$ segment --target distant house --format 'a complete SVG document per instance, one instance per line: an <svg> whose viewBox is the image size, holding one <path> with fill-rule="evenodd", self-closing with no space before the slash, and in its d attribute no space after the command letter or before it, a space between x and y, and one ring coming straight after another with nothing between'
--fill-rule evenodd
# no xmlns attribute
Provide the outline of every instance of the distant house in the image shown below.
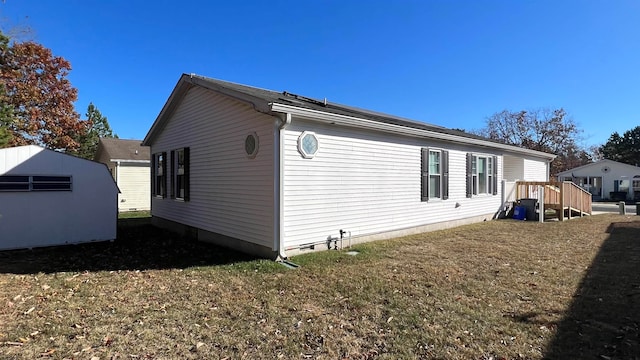
<svg viewBox="0 0 640 360"><path fill-rule="evenodd" d="M605 159L561 172L557 176L559 181L571 181L575 183L591 193L594 200L629 200L633 199L640 200L640 167Z"/></svg>
<svg viewBox="0 0 640 360"><path fill-rule="evenodd" d="M116 239L117 217L117 198L118 190L106 167L102 164L42 148L34 145L0 149L0 250L49 246L108 240Z"/></svg>
<svg viewBox="0 0 640 360"><path fill-rule="evenodd" d="M271 91L194 75L183 74L142 143L152 148L152 220L154 224L209 241L267 257L284 257L307 250L386 238L492 219L503 204L502 180L549 181L549 163L556 156L498 143L463 132L284 92Z"/></svg>
<svg viewBox="0 0 640 360"><path fill-rule="evenodd" d="M118 208L119 212L143 210L150 210L150 155L149 148L141 145L141 140L128 140L108 138L100 138L95 157L95 160L107 165L120 190L118 198Z"/></svg>

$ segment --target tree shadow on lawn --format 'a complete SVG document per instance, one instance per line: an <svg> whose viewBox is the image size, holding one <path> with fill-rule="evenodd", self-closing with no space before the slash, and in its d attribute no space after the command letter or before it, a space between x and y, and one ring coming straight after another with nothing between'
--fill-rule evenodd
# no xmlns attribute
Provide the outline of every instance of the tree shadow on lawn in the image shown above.
<svg viewBox="0 0 640 360"><path fill-rule="evenodd" d="M28 274L66 272L163 269L186 268L196 266L219 265L237 262L255 260L255 257L222 247L198 241L186 239L180 236L153 226L142 221L138 224L128 219L127 225L118 227L118 239L114 241L87 243L83 244L0 252L0 273Z"/></svg>
<svg viewBox="0 0 640 360"><path fill-rule="evenodd" d="M612 223L608 229L609 237L603 244L583 280L565 317L558 326L556 336L547 348L545 359L640 359L640 221L625 223Z"/></svg>

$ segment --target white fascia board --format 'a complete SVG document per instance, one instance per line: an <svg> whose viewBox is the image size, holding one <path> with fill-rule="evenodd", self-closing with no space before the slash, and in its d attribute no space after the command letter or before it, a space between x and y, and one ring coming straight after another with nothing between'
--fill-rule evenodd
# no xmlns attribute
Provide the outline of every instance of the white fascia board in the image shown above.
<svg viewBox="0 0 640 360"><path fill-rule="evenodd" d="M287 105L275 103L271 103L271 110L275 112L290 113L291 115L310 120L328 123L392 133L401 135L432 139L496 149L504 150L513 153L524 154L546 159L550 161L554 159L556 155L533 150L525 149L510 145L497 143L479 139L475 139L449 134L391 124L348 116L303 108Z"/></svg>
<svg viewBox="0 0 640 360"><path fill-rule="evenodd" d="M137 160L119 159L110 159L110 162L130 163L150 163L150 160Z"/></svg>

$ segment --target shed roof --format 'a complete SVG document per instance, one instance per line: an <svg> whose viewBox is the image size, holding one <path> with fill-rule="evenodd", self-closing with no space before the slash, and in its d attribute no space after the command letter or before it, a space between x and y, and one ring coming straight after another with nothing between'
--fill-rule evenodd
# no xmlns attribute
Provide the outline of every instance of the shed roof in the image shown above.
<svg viewBox="0 0 640 360"><path fill-rule="evenodd" d="M100 138L99 141L97 155L101 151L105 153L107 158L111 160L142 161L150 161L150 150L148 146L143 146L141 140L129 140L113 138Z"/></svg>
<svg viewBox="0 0 640 360"><path fill-rule="evenodd" d="M362 126L362 122L382 124L388 132L394 128L406 129L398 132L408 134L408 130L413 133L440 140L474 144L487 147L498 148L517 153L523 153L552 160L556 155L522 148L497 142L477 135L436 125L373 111L327 101L310 98L285 91L281 92L254 87L192 74L183 74L148 133L143 141L143 145L150 145L151 141L162 128L180 101L186 94L189 89L195 86L200 86L249 103L258 111L274 115L273 114L291 109L306 110L312 118L318 115L327 114L353 120L351 126Z"/></svg>
<svg viewBox="0 0 640 360"><path fill-rule="evenodd" d="M48 149L38 145L24 145L13 147L0 149L0 175L56 175L61 174L73 176L76 169L83 169L78 166L84 166L84 172L86 172L87 167L95 169L95 173L111 180L107 182L113 184L114 188L119 192L118 188L106 165L100 162Z"/></svg>

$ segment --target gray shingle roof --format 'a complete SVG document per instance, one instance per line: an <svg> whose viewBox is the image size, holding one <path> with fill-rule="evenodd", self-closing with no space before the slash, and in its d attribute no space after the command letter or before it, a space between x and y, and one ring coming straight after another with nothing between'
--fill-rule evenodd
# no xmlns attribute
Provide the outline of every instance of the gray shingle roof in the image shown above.
<svg viewBox="0 0 640 360"><path fill-rule="evenodd" d="M506 144L462 131L373 111L358 108L322 100L313 99L285 91L279 92L215 79L193 74L183 74L143 141L144 144L150 145L156 135L160 133L168 120L190 88L198 86L252 103L256 110L269 114L273 114L273 109L280 107L296 108L320 114L322 113L378 123L384 126L391 125L406 129L403 133L418 133L425 136L442 140L474 144L478 146L501 149L505 151L531 155L552 160L555 155L527 149Z"/></svg>
<svg viewBox="0 0 640 360"><path fill-rule="evenodd" d="M314 99L284 91L280 92L248 86L193 74L189 77L201 80L205 85L208 84L216 87L220 87L242 93L272 103L276 103L294 106L314 110L355 117L390 124L460 136L477 139L487 140L487 139L467 132L450 129L445 127L423 122L408 119L392 115L359 108L322 100Z"/></svg>
<svg viewBox="0 0 640 360"><path fill-rule="evenodd" d="M99 147L102 147L102 151L106 153L108 159L129 160L150 160L150 151L149 147L141 145L143 141L139 140L131 140L108 138L100 138L99 143Z"/></svg>

